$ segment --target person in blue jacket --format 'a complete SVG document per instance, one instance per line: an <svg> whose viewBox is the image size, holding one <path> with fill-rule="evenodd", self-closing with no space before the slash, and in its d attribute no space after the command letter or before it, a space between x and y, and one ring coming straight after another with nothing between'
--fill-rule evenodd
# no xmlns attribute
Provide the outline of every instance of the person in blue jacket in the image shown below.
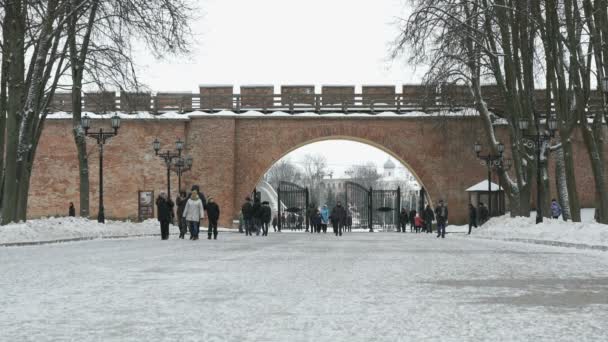
<svg viewBox="0 0 608 342"><path fill-rule="evenodd" d="M321 226L323 233L326 233L327 231L327 227L329 223L329 219L330 213L328 208L327 205L323 205L323 206L320 212L321 216Z"/></svg>
<svg viewBox="0 0 608 342"><path fill-rule="evenodd" d="M560 217L562 213L562 209L558 202L557 203L556 199L552 199L551 208L551 212L553 219L556 219Z"/></svg>

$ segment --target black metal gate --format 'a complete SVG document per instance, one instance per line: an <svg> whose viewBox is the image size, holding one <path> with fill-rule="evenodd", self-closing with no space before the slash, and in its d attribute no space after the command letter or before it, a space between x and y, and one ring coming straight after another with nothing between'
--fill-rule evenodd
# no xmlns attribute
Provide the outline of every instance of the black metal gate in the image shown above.
<svg viewBox="0 0 608 342"><path fill-rule="evenodd" d="M401 202L400 190L399 186L396 190L375 190L371 188L368 189L359 184L352 182L345 182L345 206L348 216L347 223L347 227L357 229L367 229L373 233L374 228L386 231L391 231L395 230L398 224L398 218Z"/></svg>
<svg viewBox="0 0 608 342"><path fill-rule="evenodd" d="M344 205L347 212L347 227L357 229L368 229L372 232L372 221L371 217L372 209L372 199L371 195L372 189L367 189L361 185L353 182L345 182L345 201Z"/></svg>
<svg viewBox="0 0 608 342"><path fill-rule="evenodd" d="M385 231L396 231L398 224L401 198L400 193L400 189L399 187L395 190L372 190L372 195L373 227Z"/></svg>
<svg viewBox="0 0 608 342"><path fill-rule="evenodd" d="M293 183L281 181L279 184L278 195L278 222L279 232L283 229L298 230L309 229L309 220L306 213L307 209L309 206L309 193L308 188L302 187Z"/></svg>

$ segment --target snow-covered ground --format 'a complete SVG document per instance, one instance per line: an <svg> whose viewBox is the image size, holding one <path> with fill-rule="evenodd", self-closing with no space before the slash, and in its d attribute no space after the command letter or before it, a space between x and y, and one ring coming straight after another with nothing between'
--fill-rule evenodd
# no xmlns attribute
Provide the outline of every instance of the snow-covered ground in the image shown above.
<svg viewBox="0 0 608 342"><path fill-rule="evenodd" d="M529 217L521 217L511 218L509 215L493 218L478 229L473 229L473 236L512 239L522 239L563 242L574 244L581 244L599 246L608 246L608 225L599 224L593 220L593 209L582 209L582 223L565 222L561 219L544 219L543 223L539 224L535 224L535 212ZM449 226L448 231L457 229L461 231L468 230L468 226Z"/></svg>
<svg viewBox="0 0 608 342"><path fill-rule="evenodd" d="M432 234L353 233L337 238L331 234L322 235L270 233L270 237L246 237L241 234L221 233L217 241L160 240L156 237L102 240L33 246L0 248L0 341L391 341L606 341L608 328L608 253L601 252L478 239L452 238L462 234L449 234L446 239L437 239Z"/></svg>
<svg viewBox="0 0 608 342"><path fill-rule="evenodd" d="M136 236L156 234L160 234L159 224L157 220L151 219L140 223L106 220L106 224L100 224L95 220L91 220L75 217L58 217L56 218L50 218L31 220L24 223L16 223L0 227L0 244L31 242L43 242L72 239ZM170 226L170 233L179 233L178 227Z"/></svg>

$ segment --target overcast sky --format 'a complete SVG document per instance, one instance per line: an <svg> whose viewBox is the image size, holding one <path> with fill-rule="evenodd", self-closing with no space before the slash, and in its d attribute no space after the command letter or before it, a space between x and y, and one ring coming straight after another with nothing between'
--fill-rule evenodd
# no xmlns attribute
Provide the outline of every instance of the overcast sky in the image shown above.
<svg viewBox="0 0 608 342"><path fill-rule="evenodd" d="M183 90L198 91L198 84L270 84L274 85L287 84L400 84L420 81L416 73L402 61L390 62L388 56L389 46L398 34L397 18L405 16L405 0L308 0L304 1L284 0L198 0L199 18L193 24L196 36L191 56L155 61L148 53L142 52L138 57L141 79L153 90L178 91Z"/></svg>
<svg viewBox="0 0 608 342"><path fill-rule="evenodd" d="M230 84L234 85L257 84L279 85L284 84L350 84L354 85L371 84L389 84L418 83L420 79L417 72L403 61L391 62L388 57L391 43L398 34L397 19L406 15L405 0L204 0L198 0L200 20L193 23L196 39L191 56L158 61L154 60L149 53L142 52L138 57L141 80L154 91L198 91L198 84ZM295 161L307 153L325 154L336 176L341 175L349 166L370 161L380 166L387 160L388 154L374 147L351 141L327 141L308 145L290 154L290 158Z"/></svg>

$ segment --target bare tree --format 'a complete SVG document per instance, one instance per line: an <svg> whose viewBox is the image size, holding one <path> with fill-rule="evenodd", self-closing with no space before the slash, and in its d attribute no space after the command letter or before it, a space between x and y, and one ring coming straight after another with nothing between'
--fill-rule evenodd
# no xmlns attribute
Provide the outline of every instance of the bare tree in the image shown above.
<svg viewBox="0 0 608 342"><path fill-rule="evenodd" d="M361 185L366 188L373 188L377 187L379 179L382 177L378 172L377 167L373 162L367 162L369 163L359 165L355 165L349 168L346 172L347 175L349 175L352 181Z"/></svg>
<svg viewBox="0 0 608 342"><path fill-rule="evenodd" d="M281 159L272 166L265 175L265 179L273 188L278 189L280 181L285 181L293 183L297 183L302 177L301 173L297 166L288 159Z"/></svg>
<svg viewBox="0 0 608 342"><path fill-rule="evenodd" d="M114 0L95 1L91 0L69 0L71 15L68 21L67 37L68 41L71 72L73 134L78 153L80 189L80 212L82 216L89 216L89 179L86 140L80 124L83 80L96 84L102 89L109 85L122 89L139 87L132 54L132 46L134 38L142 38L156 57L187 53L191 40L189 24L192 18L190 14L194 10L183 0L118 1Z"/></svg>
<svg viewBox="0 0 608 342"><path fill-rule="evenodd" d="M311 193L311 203L316 203L317 205L320 201L319 195L320 191L320 185L323 179L327 174L328 165L326 157L322 155L305 154L302 160L303 172L303 180L306 185L309 189Z"/></svg>
<svg viewBox="0 0 608 342"><path fill-rule="evenodd" d="M74 92L79 94L83 74L98 82L119 81L114 75L121 75L120 84L130 84L126 81L134 78L131 47L134 40L142 41L158 56L167 51L183 51L187 45L187 24L189 9L183 0L151 0L147 1L125 0L60 0L38 1L11 0L2 2L2 77L5 81L0 80L0 111L7 121L0 121L0 129L5 122L1 138L5 142L3 164L5 168L2 186L2 224L25 220L32 166L49 105L52 100L60 79L71 69L73 76L72 81L76 81ZM83 141L81 129L75 128L76 141ZM73 107L81 107L77 94L73 100ZM87 151L81 145L79 152ZM79 126L79 117L75 121Z"/></svg>

